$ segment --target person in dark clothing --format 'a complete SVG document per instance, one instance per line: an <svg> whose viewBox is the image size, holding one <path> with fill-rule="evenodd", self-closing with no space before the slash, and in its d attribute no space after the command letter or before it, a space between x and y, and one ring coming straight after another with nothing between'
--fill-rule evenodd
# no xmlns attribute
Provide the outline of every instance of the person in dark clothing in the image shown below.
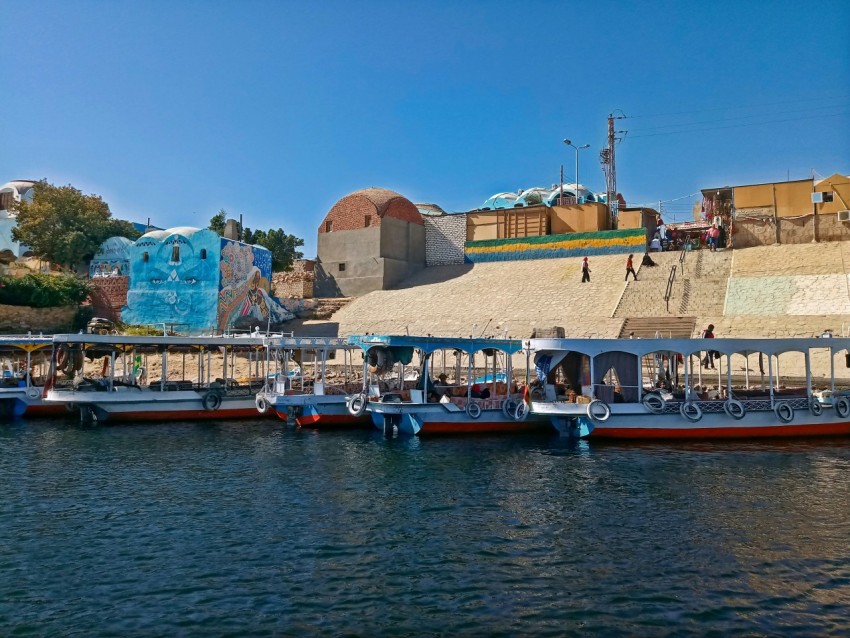
<svg viewBox="0 0 850 638"><path fill-rule="evenodd" d="M590 282L590 275L591 271L589 265L588 258L584 257L582 265L582 283L586 282Z"/></svg>
<svg viewBox="0 0 850 638"><path fill-rule="evenodd" d="M642 259L641 266L654 267L658 265L651 259L651 258L648 252L647 251Z"/></svg>
<svg viewBox="0 0 850 638"><path fill-rule="evenodd" d="M628 281L628 277L630 273L633 275L635 282L637 279L636 273L633 266L633 254L630 254L627 259L626 266L626 270L625 281Z"/></svg>
<svg viewBox="0 0 850 638"><path fill-rule="evenodd" d="M715 369L714 362L715 350L708 350L705 357L703 358L702 365L705 368ZM701 335L703 339L711 339L715 338L714 331L714 325L710 323Z"/></svg>

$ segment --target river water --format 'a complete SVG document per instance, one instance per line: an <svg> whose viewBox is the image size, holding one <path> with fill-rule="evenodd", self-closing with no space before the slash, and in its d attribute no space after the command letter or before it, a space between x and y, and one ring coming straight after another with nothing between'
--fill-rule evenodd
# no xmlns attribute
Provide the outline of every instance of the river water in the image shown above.
<svg viewBox="0 0 850 638"><path fill-rule="evenodd" d="M571 444L556 437L384 438L378 433L297 431L272 420L263 422L89 427L50 421L0 426L0 635L136 636L159 635L484 635L507 636L622 635L847 635L850 625L850 440L770 443Z"/></svg>

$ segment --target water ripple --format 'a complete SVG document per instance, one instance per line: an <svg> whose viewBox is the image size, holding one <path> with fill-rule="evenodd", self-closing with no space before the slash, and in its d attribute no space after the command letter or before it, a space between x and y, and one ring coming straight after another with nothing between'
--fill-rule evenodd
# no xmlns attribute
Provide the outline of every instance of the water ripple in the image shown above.
<svg viewBox="0 0 850 638"><path fill-rule="evenodd" d="M599 445L544 438L385 439L378 433L326 433L288 430L274 423L91 427L45 423L0 426L0 635L433 635L464 634L557 636L587 634L678 635L846 635L850 613L850 566L846 554L850 520L850 444L845 440L759 444Z"/></svg>

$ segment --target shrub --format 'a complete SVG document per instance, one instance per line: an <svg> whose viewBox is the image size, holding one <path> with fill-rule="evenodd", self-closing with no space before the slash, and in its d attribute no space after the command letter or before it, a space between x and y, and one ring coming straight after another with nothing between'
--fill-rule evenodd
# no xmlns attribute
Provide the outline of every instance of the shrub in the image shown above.
<svg viewBox="0 0 850 638"><path fill-rule="evenodd" d="M88 281L73 276L63 275L59 276L33 273L20 277L0 277L0 304L36 307L40 308L70 305L79 305L88 297L90 288Z"/></svg>

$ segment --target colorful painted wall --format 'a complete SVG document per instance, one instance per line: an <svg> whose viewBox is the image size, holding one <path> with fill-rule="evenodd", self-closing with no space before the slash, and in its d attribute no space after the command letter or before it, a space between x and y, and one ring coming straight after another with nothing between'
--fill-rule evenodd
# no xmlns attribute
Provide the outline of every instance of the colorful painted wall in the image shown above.
<svg viewBox="0 0 850 638"><path fill-rule="evenodd" d="M469 263L570 257L645 252L646 236L644 228L635 229L578 233L509 239L474 241L465 243L465 260Z"/></svg>
<svg viewBox="0 0 850 638"><path fill-rule="evenodd" d="M220 282L218 293L218 306L216 325L220 331L236 325L240 319L248 319L266 323L270 318L272 325L294 317L271 296L272 256L270 251L260 246L246 244L221 238Z"/></svg>
<svg viewBox="0 0 850 638"><path fill-rule="evenodd" d="M129 324L152 325L173 324L176 330L191 332L208 331L217 325L217 313L219 282L219 264L221 249L221 238L212 230L183 227L160 231L152 231L139 238L129 249L129 287L126 307L121 311L122 320Z"/></svg>
<svg viewBox="0 0 850 638"><path fill-rule="evenodd" d="M129 272L130 248L133 244L131 240L124 237L111 237L103 242L89 265L89 274L91 278L113 275L127 276Z"/></svg>

